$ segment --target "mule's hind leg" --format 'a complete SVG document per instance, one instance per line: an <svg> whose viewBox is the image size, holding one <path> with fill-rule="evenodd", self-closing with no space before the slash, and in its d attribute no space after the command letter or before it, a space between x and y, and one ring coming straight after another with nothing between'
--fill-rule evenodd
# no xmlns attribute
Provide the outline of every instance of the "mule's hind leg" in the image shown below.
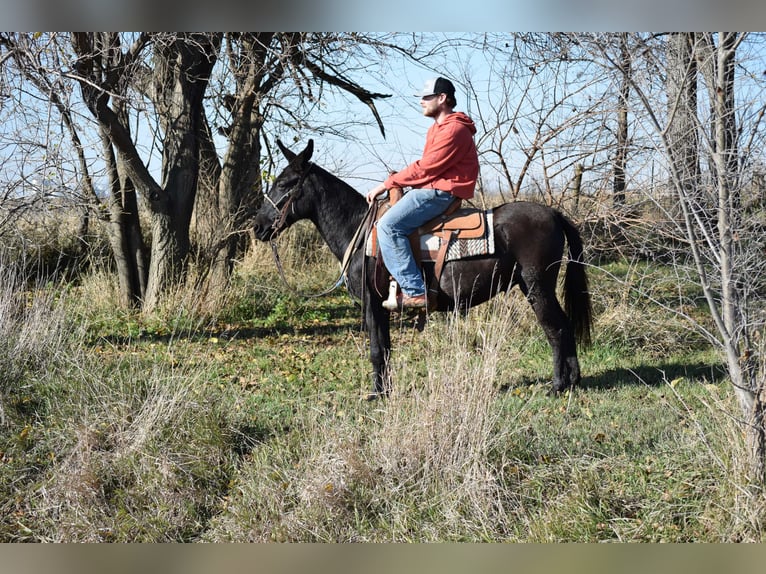
<svg viewBox="0 0 766 574"><path fill-rule="evenodd" d="M522 272L523 280L519 285L534 311L551 347L553 358L553 371L552 392L558 393L571 386L578 384L580 380L580 371L577 357L574 333L569 320L560 305L555 293L555 279L551 282L540 279L529 273Z"/></svg>

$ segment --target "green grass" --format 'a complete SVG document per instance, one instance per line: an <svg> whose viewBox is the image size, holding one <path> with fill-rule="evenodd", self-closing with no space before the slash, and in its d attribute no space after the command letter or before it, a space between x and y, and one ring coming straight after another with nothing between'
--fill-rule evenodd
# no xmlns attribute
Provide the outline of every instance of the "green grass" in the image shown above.
<svg viewBox="0 0 766 574"><path fill-rule="evenodd" d="M22 307L8 296L4 327L2 406L4 418L0 433L0 541L590 541L762 541L764 494L744 478L744 445L729 384L719 359L685 321L658 305L677 306L698 321L707 320L693 287L678 283L671 269L621 264L590 271L597 320L593 346L581 354L584 382L571 393L550 397L551 353L524 299L517 292L471 311L467 317L437 316L419 334L403 323L394 327L393 394L389 401L370 403L361 400L369 386L368 350L358 305L341 290L318 300L293 295L277 278L264 249L241 267L225 307L216 316L200 316L183 302L163 316L141 317L113 309L110 277L96 274L68 292L42 292ZM296 286L318 291L332 281L337 265L322 257L290 278Z"/></svg>

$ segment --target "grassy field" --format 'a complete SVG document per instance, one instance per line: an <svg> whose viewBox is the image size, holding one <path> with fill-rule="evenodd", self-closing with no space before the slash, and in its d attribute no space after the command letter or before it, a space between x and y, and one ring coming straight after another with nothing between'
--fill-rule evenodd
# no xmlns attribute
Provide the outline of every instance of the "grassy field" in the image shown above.
<svg viewBox="0 0 766 574"><path fill-rule="evenodd" d="M582 352L583 385L568 394L549 397L550 351L524 299L516 291L470 312L467 317L434 316L421 334L405 321L396 324L392 397L384 402L365 403L370 371L359 306L341 289L319 300L293 296L277 277L267 247L260 246L240 265L225 307L214 317L196 313L193 294L180 294L164 313L151 319L115 309L116 288L109 274L94 271L78 285L23 291L7 268L0 289L0 541L336 541L509 541L513 542L600 541L762 541L764 493L744 480L743 440L729 383L717 357L689 326L657 301L706 322L693 285L682 286L669 268L619 262L589 270L596 318L593 347ZM338 266L324 255L304 266L288 254L284 262L296 287L318 291L332 282Z"/></svg>

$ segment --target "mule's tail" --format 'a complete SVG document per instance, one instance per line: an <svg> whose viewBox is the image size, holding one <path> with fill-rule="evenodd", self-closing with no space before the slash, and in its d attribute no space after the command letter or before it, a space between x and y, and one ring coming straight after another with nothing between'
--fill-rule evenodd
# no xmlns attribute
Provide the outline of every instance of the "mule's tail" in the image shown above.
<svg viewBox="0 0 766 574"><path fill-rule="evenodd" d="M568 260L564 282L564 293L565 311L573 326L578 342L585 347L591 344L592 312L591 301L583 255L583 245L579 231L567 217L557 212L558 217L562 225L568 245Z"/></svg>

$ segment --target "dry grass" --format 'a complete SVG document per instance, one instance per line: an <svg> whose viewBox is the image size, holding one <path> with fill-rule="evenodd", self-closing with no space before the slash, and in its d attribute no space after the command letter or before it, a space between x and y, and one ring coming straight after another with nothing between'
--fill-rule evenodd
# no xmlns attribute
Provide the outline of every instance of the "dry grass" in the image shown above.
<svg viewBox="0 0 766 574"><path fill-rule="evenodd" d="M461 316L435 317L420 335L403 323L395 330L391 400L369 404L359 400L368 383L365 337L358 329L358 308L343 295L310 303L289 294L274 270L268 245L258 245L241 264L224 310L225 322L199 312L194 286L180 292L162 313L150 318L115 309L116 282L108 272L91 272L76 288L27 291L12 272L0 290L0 323L4 420L0 437L0 539L8 541L600 541L762 541L765 514L763 490L747 482L741 427L725 379L713 373L711 353L680 318L657 305L658 300L703 321L687 284L656 266L620 263L592 273L597 326L593 348L581 356L586 379L581 389L561 397L549 397L550 351L525 300L515 291ZM299 229L279 242L291 284L305 290L326 287L338 266L324 251L315 252L316 236Z"/></svg>
<svg viewBox="0 0 766 574"><path fill-rule="evenodd" d="M25 279L15 267L6 265L0 259L0 426L6 425L7 401L23 401L26 372L44 372L55 358L57 353L65 352L71 332L66 324L66 317L63 307L57 304L55 291L40 289L27 290Z"/></svg>
<svg viewBox="0 0 766 574"><path fill-rule="evenodd" d="M502 448L513 431L504 419L497 394L500 363L508 358L509 334L521 313L513 301L498 299L469 320L455 316L427 330L397 356L392 374L394 390L389 400L357 408L353 404L329 413L315 406L301 413L302 441L292 462L278 459L282 448L265 448L257 462L247 468L237 486L239 501L215 522L208 535L211 540L344 541L427 541L496 539L508 531L508 505L516 502L501 482ZM434 358L426 363L420 360L424 355ZM412 338L406 330L398 336Z"/></svg>
<svg viewBox="0 0 766 574"><path fill-rule="evenodd" d="M61 289L30 289L15 270L3 266L0 293L1 376L0 475L0 538L6 541L175 541L192 539L203 517L216 505L227 479L232 457L231 438L220 421L227 402L215 399L215 391L202 393L206 385L201 372L169 362L161 348L152 360L108 342L94 346L83 318L83 306L95 315L99 306L108 307L107 297L88 295L95 285L109 285L105 277L95 277L83 300Z"/></svg>
<svg viewBox="0 0 766 574"><path fill-rule="evenodd" d="M211 407L198 399L200 383L187 373L169 374L159 369L137 380L142 369L139 365L127 365L109 381L93 378L93 367L81 371L81 381L71 402L57 407L57 416L68 416L70 425L49 430L49 441L57 446L57 455L47 469L40 489L24 517L39 527L44 524L44 540L58 542L74 541L87 542L131 540L138 541L175 541L193 535L193 528L217 501L230 463L226 440L206 409Z"/></svg>

